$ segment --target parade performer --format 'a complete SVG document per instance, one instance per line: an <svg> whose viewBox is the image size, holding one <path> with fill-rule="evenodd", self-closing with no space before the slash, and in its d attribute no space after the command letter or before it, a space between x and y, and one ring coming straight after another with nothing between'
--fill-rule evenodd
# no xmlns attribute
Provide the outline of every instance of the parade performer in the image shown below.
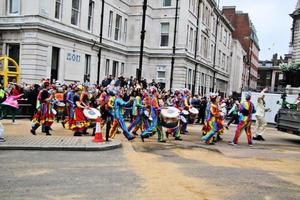
<svg viewBox="0 0 300 200"><path fill-rule="evenodd" d="M215 141L217 142L223 140L221 137L221 136L224 132L224 126L225 128L224 122L227 114L227 110L226 106L227 108L225 101L220 99L218 106L219 111L221 115L219 118L216 118L217 127L218 127L216 140Z"/></svg>
<svg viewBox="0 0 300 200"><path fill-rule="evenodd" d="M66 100L65 98L66 105L66 109L67 117L62 123L63 127L65 127L65 125L68 125L68 128L71 129L72 124L72 120L74 116L74 105L73 100L75 95L75 91L74 90L76 87L76 85L72 85L74 84L70 85L69 90L66 95Z"/></svg>
<svg viewBox="0 0 300 200"><path fill-rule="evenodd" d="M152 118L152 122L149 128L144 131L141 135L141 138L144 143L144 138L148 138L155 132L157 132L158 136L158 142L166 142L166 138L165 134L162 129L161 121L160 116L160 108L159 106L157 97L158 95L157 89L155 87L151 87L150 89L151 97L151 110L150 114Z"/></svg>
<svg viewBox="0 0 300 200"><path fill-rule="evenodd" d="M132 100L132 99L126 102L122 100L123 95L123 91L117 90L115 92L116 99L114 101L114 118L113 123L110 130L109 135L110 138L114 138L115 136L116 130L118 125L120 126L123 131L124 136L129 140L133 140L135 137L129 132L127 128L123 117L122 110L123 107L127 107L131 104Z"/></svg>
<svg viewBox="0 0 300 200"><path fill-rule="evenodd" d="M101 130L105 125L107 120L108 114L108 110L106 109L106 105L108 101L109 97L107 93L105 92L107 91L103 91L100 95L98 99L100 114L101 112Z"/></svg>
<svg viewBox="0 0 300 200"><path fill-rule="evenodd" d="M238 110L239 112L239 102L237 99L230 110L229 110L228 114L229 116L231 113L231 117L229 121L225 127L228 129L231 123L234 122L237 124L239 119Z"/></svg>
<svg viewBox="0 0 300 200"><path fill-rule="evenodd" d="M85 109L89 109L89 107L85 105L81 102L80 98L82 91L83 88L80 84L75 90L75 94L73 99L74 109L74 116L73 116L71 128L74 132L74 136L82 136L86 131L90 124L89 123L84 115L83 110Z"/></svg>
<svg viewBox="0 0 300 200"><path fill-rule="evenodd" d="M251 100L251 93L248 92L246 95L246 100L240 104L239 110L240 114L239 123L237 127L234 139L234 140L229 144L234 145L238 144L238 140L240 136L241 131L244 129L247 135L248 143L249 146L252 146L252 144L251 125L252 114L256 112L254 105L250 100Z"/></svg>
<svg viewBox="0 0 300 200"><path fill-rule="evenodd" d="M143 115L143 107L141 97L138 91L134 91L133 96L134 94L134 97L131 114L132 114L132 121L129 126L128 129L128 131L130 131L134 128L133 132L132 130L133 135L138 135L137 132L140 128L142 132L143 131L144 125L143 120L144 122Z"/></svg>
<svg viewBox="0 0 300 200"><path fill-rule="evenodd" d="M46 135L51 135L49 131L50 131L50 128L53 123L55 115L54 116L53 110L53 106L52 101L54 97L54 95L53 93L49 93L49 83L50 82L46 81L44 83L44 89L41 90L38 96L38 106L37 111L33 118L32 123L33 123L32 127L31 132L33 135L36 135L36 131L39 126L42 126Z"/></svg>
<svg viewBox="0 0 300 200"><path fill-rule="evenodd" d="M175 128L168 128L166 132L166 136L168 139L169 135L173 135L174 138L175 136L175 140L182 140L181 137L181 131L182 127L184 124L179 118L178 126ZM180 109L181 105L180 107L181 100L180 96L180 92L179 90L175 90L174 95L175 93L173 100L172 98L173 106L174 107Z"/></svg>
<svg viewBox="0 0 300 200"><path fill-rule="evenodd" d="M266 112L270 111L270 109L265 107L265 102L264 98L265 96L264 92L268 90L267 89L266 87L260 94L257 100L256 111L255 115L256 119L257 128L256 129L256 133L254 137L253 136L253 140L265 141L265 140L262 136L263 132L264 132L267 125L267 123L264 117Z"/></svg>
<svg viewBox="0 0 300 200"><path fill-rule="evenodd" d="M5 118L10 112L12 116L12 123L15 124L15 117L16 113L19 108L19 105L17 100L20 99L21 96L23 96L23 94L18 95L14 96L15 95L9 95L7 94L6 98L5 96L5 101L1 103L1 108L3 115L2 113L1 119ZM3 98L4 100L4 97Z"/></svg>
<svg viewBox="0 0 300 200"><path fill-rule="evenodd" d="M207 118L206 121L205 134L202 138L202 140L204 140L206 144L214 144L213 138L215 134L218 130L218 126L217 121L221 116L221 114L218 108L217 101L217 94L210 94L210 103L208 104L207 111L207 115L206 113Z"/></svg>
<svg viewBox="0 0 300 200"><path fill-rule="evenodd" d="M188 111L190 107L189 102L190 91L186 88L187 89L184 89L181 101L181 110L185 110ZM181 133L184 134L188 134L187 126L188 124L188 120L187 118L186 123L183 123L181 127Z"/></svg>

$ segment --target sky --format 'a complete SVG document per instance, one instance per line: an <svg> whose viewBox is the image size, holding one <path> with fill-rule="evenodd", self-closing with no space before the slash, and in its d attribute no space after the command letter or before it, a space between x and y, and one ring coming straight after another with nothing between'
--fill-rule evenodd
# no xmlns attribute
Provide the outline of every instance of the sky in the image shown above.
<svg viewBox="0 0 300 200"><path fill-rule="evenodd" d="M245 13L249 13L251 20L256 28L259 41L260 49L259 60L271 60L273 54L276 53L283 56L289 52L289 44L291 37L292 19L289 15L294 11L298 0L220 0L220 9L223 6L236 6L236 10L242 11Z"/></svg>

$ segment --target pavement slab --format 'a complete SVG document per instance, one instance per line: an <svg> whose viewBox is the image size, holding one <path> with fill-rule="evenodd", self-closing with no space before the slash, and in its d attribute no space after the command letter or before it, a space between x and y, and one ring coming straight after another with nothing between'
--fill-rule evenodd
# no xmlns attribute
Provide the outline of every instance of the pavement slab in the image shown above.
<svg viewBox="0 0 300 200"><path fill-rule="evenodd" d="M6 136L6 142L0 143L0 150L57 150L80 151L98 151L109 150L117 148L121 148L122 144L120 140L111 140L108 142L96 143L92 142L92 137L82 137L60 136L32 136L28 135L18 136L12 135L14 136Z"/></svg>

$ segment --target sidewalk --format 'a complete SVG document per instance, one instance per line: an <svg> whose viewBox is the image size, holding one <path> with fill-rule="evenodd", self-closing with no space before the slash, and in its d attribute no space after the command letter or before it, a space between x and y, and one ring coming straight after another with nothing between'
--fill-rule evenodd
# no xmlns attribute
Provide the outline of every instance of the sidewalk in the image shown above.
<svg viewBox="0 0 300 200"><path fill-rule="evenodd" d="M0 150L55 150L62 151L60 150L73 151L101 151L119 148L123 145L120 140L112 140L108 142L98 143L93 143L92 141L94 137L90 136L74 137L72 131L63 128L60 123L54 123L52 127L53 131L51 131L52 136L46 136L42 133L40 127L37 131L37 135L35 137L30 133L31 123L28 119L16 119L17 124L12 124L10 120L1 120L5 130L4 136L6 140L5 142L0 142ZM89 129L90 134L93 131Z"/></svg>
<svg viewBox="0 0 300 200"><path fill-rule="evenodd" d="M33 136L27 135L29 136L9 136L5 137L6 142L0 142L0 150L56 150L60 151L64 150L69 151L101 151L114 149L122 147L121 141L117 140L113 140L108 142L98 143L92 143L92 137L81 137L59 136Z"/></svg>

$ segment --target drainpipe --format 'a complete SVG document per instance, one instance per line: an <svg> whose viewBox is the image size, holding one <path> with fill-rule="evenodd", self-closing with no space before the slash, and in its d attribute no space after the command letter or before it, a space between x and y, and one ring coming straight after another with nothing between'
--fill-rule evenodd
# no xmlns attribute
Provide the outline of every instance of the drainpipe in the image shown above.
<svg viewBox="0 0 300 200"><path fill-rule="evenodd" d="M103 24L104 14L104 10L105 0L102 0L101 16L100 29L100 36L99 34L100 38L100 45L98 53L98 61L97 76L97 84L101 83L100 82L100 77L101 61L102 48L101 45L102 47L103 33Z"/></svg>
<svg viewBox="0 0 300 200"><path fill-rule="evenodd" d="M178 4L179 0L176 0L175 15L174 33L173 43L172 52L171 66L170 83L170 90L172 90L173 84L173 79L174 65L175 61L176 45L177 30L178 14Z"/></svg>
<svg viewBox="0 0 300 200"><path fill-rule="evenodd" d="M192 94L194 97L195 93L196 81L198 70L197 56L198 46L199 29L200 15L199 17L200 13L200 6L202 2L202 0L199 0L198 2L197 19L196 36L195 43L196 41L195 46L195 51L194 55L195 63L195 70L193 83Z"/></svg>
<svg viewBox="0 0 300 200"><path fill-rule="evenodd" d="M145 28L146 13L147 7L147 0L144 0L143 5L143 10L142 25L141 36L140 51L139 66L138 73L138 77L137 77L140 82L141 80L142 71L143 65L143 53L144 47L145 31L146 33Z"/></svg>

